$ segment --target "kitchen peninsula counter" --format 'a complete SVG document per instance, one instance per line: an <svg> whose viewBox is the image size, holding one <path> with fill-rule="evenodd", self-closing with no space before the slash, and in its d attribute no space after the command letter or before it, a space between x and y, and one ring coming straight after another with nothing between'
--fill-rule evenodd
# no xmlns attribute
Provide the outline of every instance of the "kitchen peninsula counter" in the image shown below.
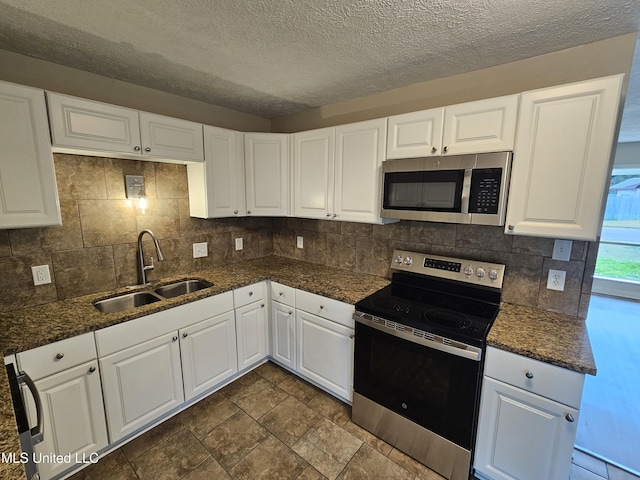
<svg viewBox="0 0 640 480"><path fill-rule="evenodd" d="M269 280L347 303L353 304L390 283L388 279L274 256L262 258L162 279L153 287L189 278L198 278L214 284L210 288L117 313L103 314L93 306L92 302L132 291L124 288L12 311L0 315L1 334L0 349L4 356L110 326L264 280ZM503 304L487 340L490 345L583 373L595 374L595 366L584 320L522 306ZM17 433L6 375L0 374L0 453L20 452ZM0 477L9 480L25 479L21 464L0 463Z"/></svg>

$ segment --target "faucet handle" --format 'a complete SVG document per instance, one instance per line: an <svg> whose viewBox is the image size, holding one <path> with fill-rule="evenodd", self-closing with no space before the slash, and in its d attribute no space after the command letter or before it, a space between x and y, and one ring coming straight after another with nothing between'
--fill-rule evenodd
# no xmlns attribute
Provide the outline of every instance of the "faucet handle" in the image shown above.
<svg viewBox="0 0 640 480"><path fill-rule="evenodd" d="M144 265L143 269L146 271L147 270L152 270L155 268L154 263L154 257L152 256L149 257L151 262L149 265ZM144 264L144 261L143 262Z"/></svg>

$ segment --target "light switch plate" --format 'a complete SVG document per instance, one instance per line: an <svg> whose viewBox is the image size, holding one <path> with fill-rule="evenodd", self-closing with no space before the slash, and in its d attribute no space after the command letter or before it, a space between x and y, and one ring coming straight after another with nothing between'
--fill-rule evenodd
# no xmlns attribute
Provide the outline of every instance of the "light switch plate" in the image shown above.
<svg viewBox="0 0 640 480"><path fill-rule="evenodd" d="M48 265L37 266L31 267L33 277L34 285L40 285L47 284L51 283L51 279Z"/></svg>
<svg viewBox="0 0 640 480"><path fill-rule="evenodd" d="M194 243L193 246L193 258L199 258L208 256L208 245L205 241L201 243Z"/></svg>
<svg viewBox="0 0 640 480"><path fill-rule="evenodd" d="M243 250L243 238L236 238L235 241L235 249L236 251Z"/></svg>
<svg viewBox="0 0 640 480"><path fill-rule="evenodd" d="M303 249L303 236L297 236L297 248L302 249Z"/></svg>
<svg viewBox="0 0 640 480"><path fill-rule="evenodd" d="M571 256L572 242L571 240L564 240L556 239L554 243L553 253L552 255L552 259L557 260L569 261Z"/></svg>

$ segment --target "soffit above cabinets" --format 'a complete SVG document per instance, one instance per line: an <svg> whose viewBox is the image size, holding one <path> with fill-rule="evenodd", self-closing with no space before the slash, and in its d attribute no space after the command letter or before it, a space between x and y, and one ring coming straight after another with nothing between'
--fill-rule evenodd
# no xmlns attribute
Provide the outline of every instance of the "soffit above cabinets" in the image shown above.
<svg viewBox="0 0 640 480"><path fill-rule="evenodd" d="M276 2L187 0L69 0L64 2L0 0L0 48L244 112L272 118L416 83L493 66L637 31L640 26L640 3L635 0L540 0L533 2L506 0L485 0L479 3L462 0L373 1L285 0Z"/></svg>

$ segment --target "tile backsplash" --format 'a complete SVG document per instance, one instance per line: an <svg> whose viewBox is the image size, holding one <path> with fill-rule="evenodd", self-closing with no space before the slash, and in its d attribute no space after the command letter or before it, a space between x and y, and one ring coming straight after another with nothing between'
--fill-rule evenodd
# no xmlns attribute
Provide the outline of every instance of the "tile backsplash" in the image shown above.
<svg viewBox="0 0 640 480"><path fill-rule="evenodd" d="M331 221L290 218L238 218L203 220L189 217L186 166L172 164L55 154L55 165L63 223L61 227L0 230L0 312L108 290L137 283L136 270L137 235L143 229L151 229L158 238L166 260L162 262L155 261L156 268L147 276L152 280L273 254L281 256L368 274L387 277L393 249L397 248L506 264L503 294L504 301L582 317L586 316L597 249L597 242L574 242L570 262L552 260L553 239L503 235L503 227L491 227L406 221L385 225L373 225ZM124 175L144 175L148 205L143 214L135 201L126 199ZM549 268L568 271L564 292L546 290L546 279ZM31 267L45 264L51 268L52 284L33 286ZM209 256L193 260L192 243L207 241ZM148 237L144 236L145 257L156 256ZM244 250L237 251L233 248L234 238L244 238ZM304 249L296 248L296 236L304 236Z"/></svg>

